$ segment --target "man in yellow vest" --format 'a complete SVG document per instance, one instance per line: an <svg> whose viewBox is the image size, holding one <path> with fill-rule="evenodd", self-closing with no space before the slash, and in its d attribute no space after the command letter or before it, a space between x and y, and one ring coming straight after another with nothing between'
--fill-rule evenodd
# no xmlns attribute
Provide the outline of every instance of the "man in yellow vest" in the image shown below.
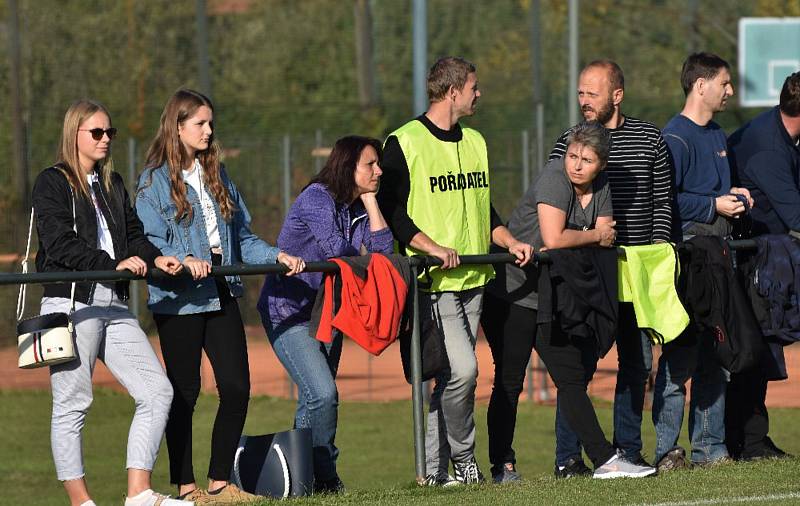
<svg viewBox="0 0 800 506"><path fill-rule="evenodd" d="M430 270L431 286L421 293L420 302L421 319L431 321L442 331L450 367L438 375L431 398L426 437L426 485L445 486L484 481L474 456L475 429L473 413L477 372L477 363L474 351L482 303L483 287L495 274L491 265L460 266L459 255L488 254L491 241L518 257L517 264L524 265L532 258L533 246L515 240L490 204L490 181L487 151L484 139L477 131L459 125L459 118L473 115L479 94L475 65L459 57L446 57L438 60L430 69L427 80L427 91L430 104L427 112L394 131L387 140L381 165L383 172L379 202L396 238L407 253L435 256L443 261L442 267ZM447 473L452 459L455 479Z"/></svg>

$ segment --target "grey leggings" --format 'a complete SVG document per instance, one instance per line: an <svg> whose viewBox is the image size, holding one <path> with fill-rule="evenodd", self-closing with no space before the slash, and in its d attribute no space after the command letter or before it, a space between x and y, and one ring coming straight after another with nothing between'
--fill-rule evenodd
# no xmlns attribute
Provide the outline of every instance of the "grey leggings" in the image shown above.
<svg viewBox="0 0 800 506"><path fill-rule="evenodd" d="M128 391L135 401L135 413L129 430L126 468L152 470L164 431L172 398L172 388L158 359L135 317L108 286L97 284L90 306L77 302L74 318L78 359L50 368L53 403L51 429L51 445L58 479L62 481L78 479L84 476L81 432L92 401L92 375L97 358L101 359L116 378ZM70 299L47 297L42 299L41 313L69 312Z"/></svg>

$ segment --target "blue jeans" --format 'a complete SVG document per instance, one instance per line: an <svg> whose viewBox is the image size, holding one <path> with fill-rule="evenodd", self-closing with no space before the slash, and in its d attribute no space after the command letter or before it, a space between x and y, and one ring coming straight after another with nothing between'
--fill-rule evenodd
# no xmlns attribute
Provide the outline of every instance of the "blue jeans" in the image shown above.
<svg viewBox="0 0 800 506"><path fill-rule="evenodd" d="M614 410L614 446L629 459L635 461L641 457L642 444L641 435L642 414L647 380L652 369L652 347L648 338L637 327L633 305L629 303L619 303L617 349L619 366L615 391ZM564 466L570 458L581 459L581 443L560 414L560 410L557 405L555 426L556 438L556 466Z"/></svg>
<svg viewBox="0 0 800 506"><path fill-rule="evenodd" d="M314 475L316 481L328 481L337 477L336 466L338 451L334 443L337 428L338 414L338 393L335 380L342 349L342 334L337 332L332 343L328 344L319 341L309 335L309 328L307 324L272 329L271 323L262 314L262 320L270 342L278 358L298 387L298 399L295 417L295 428L311 428L314 463Z"/></svg>
<svg viewBox="0 0 800 506"><path fill-rule="evenodd" d="M631 306L630 316L632 328L627 332L620 331L617 341L618 369L613 412L614 416L614 446L620 450L629 460L635 461L641 458L642 442L641 436L642 416L647 382L652 368L652 346L647 336L636 327L634 314ZM620 314L623 314L622 307L629 304L620 304Z"/></svg>
<svg viewBox="0 0 800 506"><path fill-rule="evenodd" d="M691 376L692 380L688 428L692 448L691 461L700 464L709 463L728 456L725 440L725 394L729 374L719 364L715 356L711 335L697 335L697 343L683 341L684 337L679 338L682 342L673 342L663 346L656 378L652 414L656 432L655 463L677 444L683 420L686 392L685 383Z"/></svg>

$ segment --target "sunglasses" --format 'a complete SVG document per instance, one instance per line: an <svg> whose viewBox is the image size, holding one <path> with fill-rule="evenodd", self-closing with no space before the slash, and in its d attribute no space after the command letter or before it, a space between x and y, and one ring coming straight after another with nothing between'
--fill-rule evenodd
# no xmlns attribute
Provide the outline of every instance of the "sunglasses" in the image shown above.
<svg viewBox="0 0 800 506"><path fill-rule="evenodd" d="M104 134L108 136L109 140L113 140L117 133L117 129L112 127L105 130L101 128L85 129L78 129L81 131L89 131L94 141L98 141L102 140Z"/></svg>

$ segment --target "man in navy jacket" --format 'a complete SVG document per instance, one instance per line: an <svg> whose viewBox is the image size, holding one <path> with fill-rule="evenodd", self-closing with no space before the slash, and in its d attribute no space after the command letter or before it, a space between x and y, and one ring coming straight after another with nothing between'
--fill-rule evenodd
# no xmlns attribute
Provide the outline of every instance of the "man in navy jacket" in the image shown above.
<svg viewBox="0 0 800 506"><path fill-rule="evenodd" d="M788 233L800 239L800 113L800 72L796 72L786 79L781 92L779 105L761 114L733 134L728 141L731 166L738 182L749 191L757 203L751 213L753 235ZM769 421L765 401L767 390L766 368L761 367L749 372L732 375L728 390L730 405L726 406L726 432L729 451L734 457L746 460L769 457L785 457L785 453L774 444L768 435Z"/></svg>
<svg viewBox="0 0 800 506"><path fill-rule="evenodd" d="M752 210L753 235L789 233L800 236L800 149L797 144L800 137L800 71L787 77L782 89L779 105L761 114L731 135L728 142L731 165L740 185L748 189L757 204Z"/></svg>
<svg viewBox="0 0 800 506"><path fill-rule="evenodd" d="M677 238L698 235L726 237L731 233L733 224L754 204L747 189L732 187L725 133L712 119L715 114L725 110L728 100L734 92L728 63L717 55L706 53L694 53L685 60L681 74L681 84L686 96L684 108L666 124L663 133L674 166L677 212L673 213ZM688 330L680 338L663 346L655 382L652 414L657 438L655 461L660 472L687 465L685 451L677 444L683 419L687 379L692 378L689 425L689 433L692 446L691 461L698 466L728 460L724 426L725 396L728 374L717 361L710 336Z"/></svg>

